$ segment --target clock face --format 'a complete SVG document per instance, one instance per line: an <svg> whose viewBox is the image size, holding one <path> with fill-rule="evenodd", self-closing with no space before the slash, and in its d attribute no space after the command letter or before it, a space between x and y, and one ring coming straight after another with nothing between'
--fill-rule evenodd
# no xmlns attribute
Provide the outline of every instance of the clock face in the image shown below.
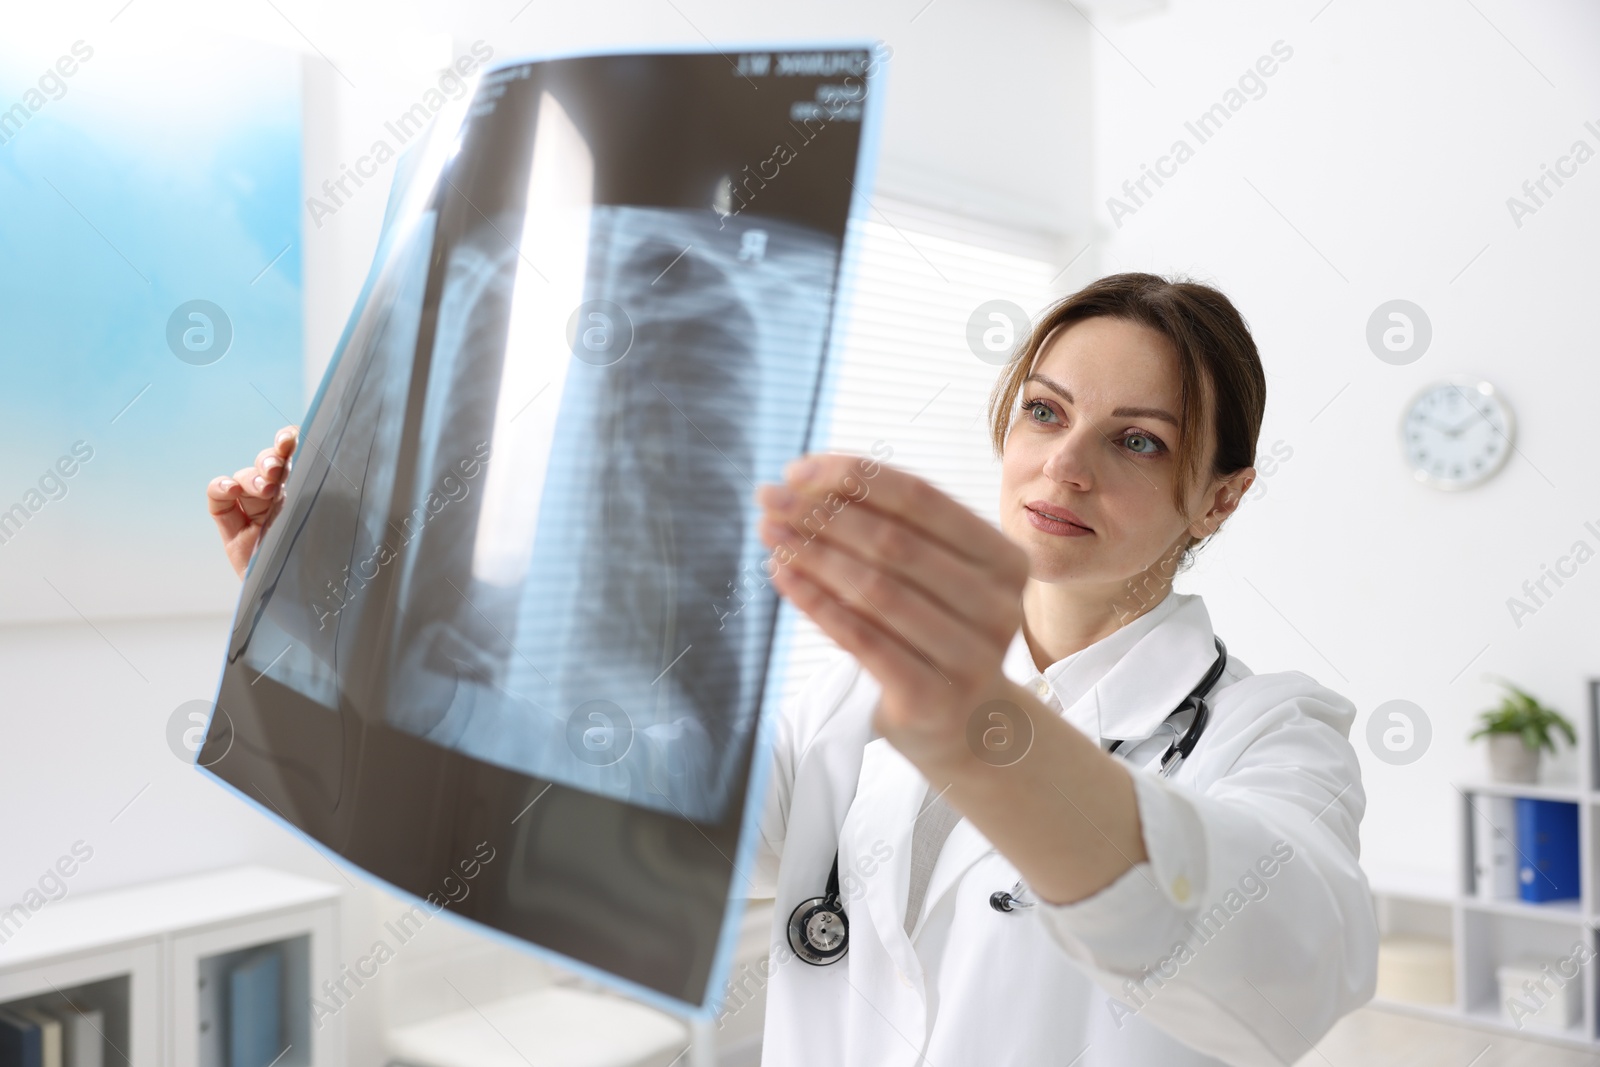
<svg viewBox="0 0 1600 1067"><path fill-rule="evenodd" d="M1418 480L1441 489L1469 488L1485 481L1503 466L1513 448L1514 418L1503 397L1488 382L1453 380L1429 385L1413 399L1402 420L1401 435L1404 454Z"/></svg>

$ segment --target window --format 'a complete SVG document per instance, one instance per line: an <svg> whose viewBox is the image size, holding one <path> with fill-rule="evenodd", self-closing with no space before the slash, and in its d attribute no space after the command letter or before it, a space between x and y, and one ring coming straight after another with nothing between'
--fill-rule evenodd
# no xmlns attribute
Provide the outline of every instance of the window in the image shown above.
<svg viewBox="0 0 1600 1067"><path fill-rule="evenodd" d="M826 449L867 454L879 439L894 449L887 462L923 477L993 523L998 522L999 463L992 455L983 411L1001 368L978 358L966 343L967 321L975 309L986 301L1006 298L1036 316L1061 290L1052 284L1067 277L1056 262L1058 246L1051 237L1037 237L901 201L878 197L864 219L853 222L860 244L846 335L839 361ZM797 619L783 698L791 700L836 646L804 615Z"/></svg>

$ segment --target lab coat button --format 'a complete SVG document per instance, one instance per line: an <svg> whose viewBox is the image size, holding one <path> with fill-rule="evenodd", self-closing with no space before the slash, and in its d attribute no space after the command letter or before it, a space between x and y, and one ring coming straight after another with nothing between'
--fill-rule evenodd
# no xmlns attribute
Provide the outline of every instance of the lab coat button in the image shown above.
<svg viewBox="0 0 1600 1067"><path fill-rule="evenodd" d="M1035 690L1041 698L1048 698L1051 692L1051 687L1045 679L1041 678L1035 682Z"/></svg>
<svg viewBox="0 0 1600 1067"><path fill-rule="evenodd" d="M1180 903L1186 903L1190 896L1191 888L1188 879L1182 875L1178 875L1173 880L1171 886L1173 896Z"/></svg>

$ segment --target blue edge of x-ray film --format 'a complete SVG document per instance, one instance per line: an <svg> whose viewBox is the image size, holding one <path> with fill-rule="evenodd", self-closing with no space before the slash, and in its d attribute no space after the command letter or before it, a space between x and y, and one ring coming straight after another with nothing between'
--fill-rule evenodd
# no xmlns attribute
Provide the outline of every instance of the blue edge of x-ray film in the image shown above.
<svg viewBox="0 0 1600 1067"><path fill-rule="evenodd" d="M486 66L484 73L522 63L606 55L869 50L875 56L860 129L854 185L831 312L821 380L807 450L822 450L827 443L840 353L847 330L859 254L860 222L866 217L875 180L887 63L877 60L877 41L729 42L718 48L648 44L517 56ZM276 812L217 775L209 777L269 818L299 835L339 869L351 871L394 896L447 918L463 927L506 944L670 1014L698 1021L714 1020L721 1008L747 897L731 892L708 981L705 1005L690 1004L441 907L437 909L423 899L354 864ZM795 615L792 605L781 597L759 718L753 744L752 763L734 866L735 877L752 863L771 767L772 734L784 690ZM318 388L300 425L309 427L392 246L399 195L418 160L419 146L413 146L399 157L373 263ZM219 668L217 692L226 666L226 642L223 668Z"/></svg>

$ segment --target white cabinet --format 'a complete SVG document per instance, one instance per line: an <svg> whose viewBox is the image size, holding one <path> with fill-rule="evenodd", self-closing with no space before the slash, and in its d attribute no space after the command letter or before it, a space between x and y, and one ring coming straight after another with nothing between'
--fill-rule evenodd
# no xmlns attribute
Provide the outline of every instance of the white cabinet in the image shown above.
<svg viewBox="0 0 1600 1067"><path fill-rule="evenodd" d="M105 1063L141 1067L222 1067L227 1018L225 986L230 958L269 945L278 957L278 999L282 1007L281 1055L276 1067L343 1067L345 1056L343 1020L337 1012L314 1019L311 1004L326 982L337 982L339 887L264 867L247 866L49 902L26 918L0 946L0 1004L30 1003L58 1013L72 1005L102 1011Z"/></svg>
<svg viewBox="0 0 1600 1067"><path fill-rule="evenodd" d="M1596 892L1600 853L1595 839L1600 827L1600 681L1590 681L1590 713L1578 721L1581 783L1565 786L1458 780L1455 784L1460 871L1449 883L1439 885L1371 877L1380 929L1384 936L1421 936L1449 942L1454 963L1454 996L1448 1003L1428 1005L1376 998L1373 1004L1590 1049L1600 1049L1600 893ZM1474 821L1489 814L1491 797L1529 797L1577 805L1580 897L1532 904L1518 899L1487 899L1479 894L1475 869ZM1531 957L1552 964L1537 999L1527 992L1508 995L1500 986L1498 969ZM1528 1010L1549 1002L1554 1010L1574 988L1582 999L1576 1023L1554 1032L1526 1017Z"/></svg>
<svg viewBox="0 0 1600 1067"><path fill-rule="evenodd" d="M161 959L159 946L147 942L41 962L33 966L14 970L4 964L9 943L0 949L0 1004L38 1004L53 1010L66 1007L69 1001L84 1010L99 1009L104 1030L104 1064L158 1065L163 1039L161 1021L166 994L161 979Z"/></svg>

